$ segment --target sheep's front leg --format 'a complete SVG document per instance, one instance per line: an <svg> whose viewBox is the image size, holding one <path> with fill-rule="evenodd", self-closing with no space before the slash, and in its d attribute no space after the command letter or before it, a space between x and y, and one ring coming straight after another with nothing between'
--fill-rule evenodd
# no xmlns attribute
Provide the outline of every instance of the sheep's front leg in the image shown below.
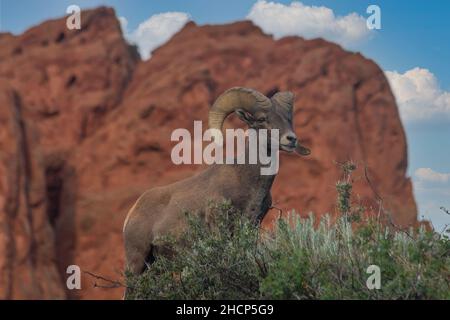
<svg viewBox="0 0 450 320"><path fill-rule="evenodd" d="M272 208L272 200L271 193L268 193L264 198L262 202L260 210L260 214L257 217L257 223L260 224L269 210L270 209Z"/></svg>

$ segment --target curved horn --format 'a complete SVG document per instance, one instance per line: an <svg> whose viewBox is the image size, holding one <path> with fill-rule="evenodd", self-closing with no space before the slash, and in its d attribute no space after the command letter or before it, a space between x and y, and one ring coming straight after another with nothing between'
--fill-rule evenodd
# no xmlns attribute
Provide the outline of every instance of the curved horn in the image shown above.
<svg viewBox="0 0 450 320"><path fill-rule="evenodd" d="M222 129L223 123L227 116L239 108L241 108L251 113L260 108L271 108L271 100L258 91L252 89L241 87L235 87L226 91L221 95L217 99L209 111L209 116L208 120L210 129Z"/></svg>
<svg viewBox="0 0 450 320"><path fill-rule="evenodd" d="M293 93L288 91L284 92L279 92L274 95L273 95L271 99L277 104L280 106L285 108L290 111L291 109L292 111L295 97Z"/></svg>

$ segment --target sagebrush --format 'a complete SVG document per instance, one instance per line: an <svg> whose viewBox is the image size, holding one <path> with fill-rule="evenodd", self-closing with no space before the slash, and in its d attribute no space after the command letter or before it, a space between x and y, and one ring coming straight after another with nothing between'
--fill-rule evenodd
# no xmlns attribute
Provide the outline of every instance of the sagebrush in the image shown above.
<svg viewBox="0 0 450 320"><path fill-rule="evenodd" d="M279 220L273 232L263 232L226 202L214 205L212 221L207 222L195 215L187 214L188 227L180 239L166 238L162 240L170 253L160 257L140 276L127 275L127 285L129 289L128 299L450 299L450 243L447 235L440 235L422 228L405 232L391 228L367 217L354 231L351 219L344 215L331 224L328 216L315 225L313 216L303 220L294 212ZM378 265L381 271L381 288L369 290L366 283L369 276L366 272L369 265Z"/></svg>

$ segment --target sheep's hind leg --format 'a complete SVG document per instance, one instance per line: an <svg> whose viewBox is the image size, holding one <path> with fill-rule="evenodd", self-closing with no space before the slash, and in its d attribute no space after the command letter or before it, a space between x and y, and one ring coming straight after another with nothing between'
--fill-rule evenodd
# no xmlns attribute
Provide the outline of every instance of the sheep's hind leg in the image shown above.
<svg viewBox="0 0 450 320"><path fill-rule="evenodd" d="M134 276L139 276L146 270L147 266L153 262L152 253L152 245L143 245L142 241L135 241L139 240L132 236L133 233L130 233L130 229L128 228L125 233L125 243L126 267L126 271L131 273ZM128 298L132 292L132 288L126 287L124 295L124 299Z"/></svg>

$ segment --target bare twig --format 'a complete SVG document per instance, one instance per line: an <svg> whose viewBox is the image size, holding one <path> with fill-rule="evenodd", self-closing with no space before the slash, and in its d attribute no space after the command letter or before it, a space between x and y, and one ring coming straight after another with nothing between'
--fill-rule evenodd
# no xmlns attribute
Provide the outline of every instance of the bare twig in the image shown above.
<svg viewBox="0 0 450 320"><path fill-rule="evenodd" d="M110 283L110 285L100 285L96 283L98 282L94 282L94 287L105 288L109 288L109 289L113 288L117 288L122 287L129 289L134 289L132 288L127 286L121 282L116 280L112 280L99 275L97 275L91 272L87 271L83 271L83 272L92 277L96 279L98 279L108 283Z"/></svg>
<svg viewBox="0 0 450 320"><path fill-rule="evenodd" d="M386 216L387 216L389 224L393 227L398 231L405 233L409 238L414 239L405 229L398 226L393 222L391 215L384 210L383 205L383 199L379 194L373 185L368 175L368 167L366 163L364 167L364 172L365 178L367 182L372 190L379 204L379 210L377 219L379 222L380 213L382 212Z"/></svg>
<svg viewBox="0 0 450 320"><path fill-rule="evenodd" d="M366 163L364 166L364 174L365 178L369 185L376 197L378 201L384 202L381 196L379 194L369 178L368 173L368 167Z"/></svg>
<svg viewBox="0 0 450 320"><path fill-rule="evenodd" d="M441 234L442 234L446 231L449 226L449 224L445 224L443 228L440 233Z"/></svg>
<svg viewBox="0 0 450 320"><path fill-rule="evenodd" d="M279 211L279 214L278 219L281 219L282 218L283 210L280 208L279 208L272 204L270 208L269 206L269 209L275 209Z"/></svg>
<svg viewBox="0 0 450 320"><path fill-rule="evenodd" d="M398 226L393 222L390 214L388 214L389 224L396 229L396 230L405 234L410 238L414 240L414 237L410 235L408 231L406 231L406 228L402 228Z"/></svg>
<svg viewBox="0 0 450 320"><path fill-rule="evenodd" d="M450 215L450 210L449 210L442 206L443 207L440 207L441 210L448 215Z"/></svg>

